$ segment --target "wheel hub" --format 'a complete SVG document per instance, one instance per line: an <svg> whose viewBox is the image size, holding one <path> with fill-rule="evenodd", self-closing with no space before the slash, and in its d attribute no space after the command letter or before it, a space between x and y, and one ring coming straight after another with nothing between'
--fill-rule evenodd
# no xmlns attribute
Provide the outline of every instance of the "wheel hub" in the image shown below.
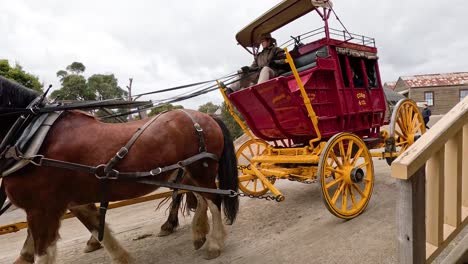
<svg viewBox="0 0 468 264"><path fill-rule="evenodd" d="M355 183L359 183L363 180L364 176L364 171L360 168L353 168L350 174L352 182Z"/></svg>

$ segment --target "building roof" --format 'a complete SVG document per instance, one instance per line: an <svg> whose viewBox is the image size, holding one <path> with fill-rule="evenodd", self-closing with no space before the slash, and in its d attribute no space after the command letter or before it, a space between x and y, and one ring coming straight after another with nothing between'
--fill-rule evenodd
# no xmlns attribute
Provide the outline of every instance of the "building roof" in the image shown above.
<svg viewBox="0 0 468 264"><path fill-rule="evenodd" d="M385 82L384 85L384 87L389 89L394 90L397 82Z"/></svg>
<svg viewBox="0 0 468 264"><path fill-rule="evenodd" d="M385 87L383 88L385 96L387 103L391 103L389 104L394 105L401 99L407 98L406 97L388 88Z"/></svg>
<svg viewBox="0 0 468 264"><path fill-rule="evenodd" d="M455 72L457 73L433 74L429 74L409 76L402 76L401 78L407 86L413 88L422 87L445 86L452 86L461 85L465 84L468 85L468 72Z"/></svg>

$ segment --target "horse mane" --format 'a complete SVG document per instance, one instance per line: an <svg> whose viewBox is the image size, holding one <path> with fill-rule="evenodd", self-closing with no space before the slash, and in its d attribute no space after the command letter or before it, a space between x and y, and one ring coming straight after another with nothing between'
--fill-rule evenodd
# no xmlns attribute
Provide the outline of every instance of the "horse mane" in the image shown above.
<svg viewBox="0 0 468 264"><path fill-rule="evenodd" d="M33 100L41 94L31 89L26 88L23 86L13 81L0 76L0 107L25 107Z"/></svg>

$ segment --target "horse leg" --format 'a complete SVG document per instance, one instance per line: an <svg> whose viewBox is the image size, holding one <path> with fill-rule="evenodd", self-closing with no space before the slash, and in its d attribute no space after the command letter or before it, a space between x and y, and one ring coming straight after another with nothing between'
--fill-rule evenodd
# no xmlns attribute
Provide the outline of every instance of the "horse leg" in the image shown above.
<svg viewBox="0 0 468 264"><path fill-rule="evenodd" d="M84 253L88 253L93 252L101 248L102 248L102 246L100 242L99 242L92 234L87 242L86 246L84 250ZM89 204L91 205L85 205L88 206L94 206L94 204ZM78 219L79 220L81 221L82 220ZM84 224L83 221L82 223ZM91 208L90 209L91 211ZM97 214L97 211L96 212Z"/></svg>
<svg viewBox="0 0 468 264"><path fill-rule="evenodd" d="M204 257L207 259L211 259L215 258L219 256L224 247L224 243L226 235L226 232L223 225L221 214L221 202L218 198L214 203L211 199L207 199L207 203L209 208L212 215L212 230L208 236L207 247L207 255Z"/></svg>
<svg viewBox="0 0 468 264"><path fill-rule="evenodd" d="M106 223L104 229L104 237L101 243L104 247L110 256L114 264L115 263L122 264L131 263L131 259L129 254L120 244L115 238ZM99 219L99 213L94 204L88 204L86 205L78 206L70 208L69 209L85 226L92 234L94 237L98 237Z"/></svg>
<svg viewBox="0 0 468 264"><path fill-rule="evenodd" d="M173 233L175 228L178 227L179 223L178 218L178 213L182 200L183 194L179 194L172 200L171 205L171 207L168 219L166 221L161 227L161 229L158 235L160 237L166 236L171 234Z"/></svg>
<svg viewBox="0 0 468 264"><path fill-rule="evenodd" d="M91 236L87 242L86 246L84 250L84 253L88 253L93 252L102 248L102 246L100 242L92 235Z"/></svg>
<svg viewBox="0 0 468 264"><path fill-rule="evenodd" d="M60 219L65 210L54 210L32 209L26 211L29 229L33 240L35 256L36 255L38 264L50 264L55 263L56 257L56 252L57 248L56 244L59 237L58 232L60 224Z"/></svg>
<svg viewBox="0 0 468 264"><path fill-rule="evenodd" d="M25 241L21 250L20 255L14 263L15 264L33 264L34 262L34 241L32 237L30 229L28 227L27 232L27 237Z"/></svg>
<svg viewBox="0 0 468 264"><path fill-rule="evenodd" d="M203 246L206 240L206 236L209 231L209 226L207 214L207 206L205 198L198 194L194 193L194 194L197 199L197 205L194 216L192 222L192 233L193 243L196 250L197 250Z"/></svg>

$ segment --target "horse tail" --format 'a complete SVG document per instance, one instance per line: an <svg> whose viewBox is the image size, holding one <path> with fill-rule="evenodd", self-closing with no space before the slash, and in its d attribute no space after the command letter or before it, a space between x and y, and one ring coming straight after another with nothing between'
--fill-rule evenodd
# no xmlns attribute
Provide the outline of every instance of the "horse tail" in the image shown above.
<svg viewBox="0 0 468 264"><path fill-rule="evenodd" d="M0 182L0 215L1 215L12 205L11 202L6 204L4 208L3 206L5 204L7 197L6 193L5 188L2 182Z"/></svg>
<svg viewBox="0 0 468 264"><path fill-rule="evenodd" d="M238 192L238 183L239 185L237 166L237 162L234 145L229 131L227 127L221 119L214 117L212 118L217 122L221 129L224 137L224 146L222 154L219 160L219 169L218 173L219 187L220 189L231 190ZM239 201L238 196L232 197L226 195L222 197L222 202L224 209L224 214L231 225L233 223L237 215L239 207Z"/></svg>

